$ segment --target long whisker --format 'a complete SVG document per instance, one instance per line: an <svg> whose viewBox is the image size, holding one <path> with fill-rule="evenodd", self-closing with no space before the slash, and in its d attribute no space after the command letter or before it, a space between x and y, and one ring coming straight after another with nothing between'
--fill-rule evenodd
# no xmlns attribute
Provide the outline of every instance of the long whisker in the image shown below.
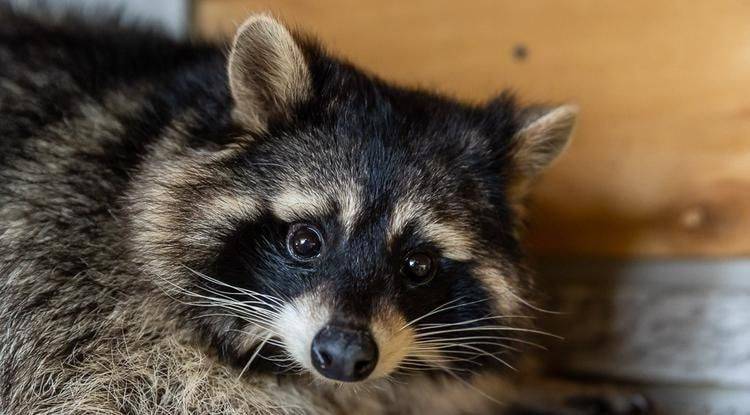
<svg viewBox="0 0 750 415"><path fill-rule="evenodd" d="M243 288L234 286L221 281L195 270L183 264L181 265L191 272L207 281L217 285L225 287L247 295L263 297L278 304L279 306L283 306L284 304L283 300L275 296L267 294L261 293Z"/></svg>
<svg viewBox="0 0 750 415"><path fill-rule="evenodd" d="M534 319L534 316L518 315L494 315L459 322L449 323L432 323L420 325L420 328L438 328L454 326L470 324L482 321L490 320L503 319L519 318L530 319Z"/></svg>
<svg viewBox="0 0 750 415"><path fill-rule="evenodd" d="M230 317L239 319L249 323L261 323L266 324L273 325L273 321L266 319L249 319L240 315L233 314L229 313L215 313L201 314L190 319L198 319L212 317Z"/></svg>
<svg viewBox="0 0 750 415"><path fill-rule="evenodd" d="M279 340L273 338L273 336L278 336L278 334L269 330L266 330L270 333L262 333L266 336L259 336L258 334L245 331L237 329L232 329L228 332L235 332L243 334L255 339L262 339L266 338L270 335L267 341L266 339L267 344L268 344L280 347L284 347L284 344Z"/></svg>
<svg viewBox="0 0 750 415"><path fill-rule="evenodd" d="M233 290L232 292L202 286L201 289L212 295L206 295L183 288L166 279L167 283L178 292L199 301L185 301L175 298L178 302L196 307L219 308L228 311L224 313L206 313L195 317L204 318L215 316L233 317L258 327L268 334L262 344L272 344L279 347L285 347L280 342L270 339L274 336L281 337L275 325L282 303L275 297L240 288L224 283L187 267L190 271L213 284ZM250 297L250 300L239 300L230 296L230 294L240 294ZM234 330L253 337L258 337L258 333L251 333L240 330ZM173 298L167 291L167 295Z"/></svg>
<svg viewBox="0 0 750 415"><path fill-rule="evenodd" d="M536 311L548 314L558 315L565 314L565 313L557 311L548 310L537 306L525 300L515 293L510 290L511 289L506 287L505 292L513 297L522 304Z"/></svg>
<svg viewBox="0 0 750 415"><path fill-rule="evenodd" d="M543 350L548 350L545 346L526 340L512 337L496 336L464 336L466 337L461 337L445 339L438 339L420 340L419 343L422 344L427 344L444 342L448 340L453 341L478 340L494 340L509 341L521 343L525 344L542 349Z"/></svg>
<svg viewBox="0 0 750 415"><path fill-rule="evenodd" d="M236 305L241 305L250 302L243 302L224 295L220 297L207 296L202 294L196 293L185 288L181 287L170 281L166 280L164 281L166 282L179 292L191 297L209 301L207 304L192 304L195 305L203 305L207 306L216 305L217 302L220 303ZM271 310L276 310L276 306L263 301L259 301L258 304L266 306ZM252 292L248 291L247 295L252 295ZM186 302L176 299L176 300L184 303ZM210 293L210 289L206 291Z"/></svg>
<svg viewBox="0 0 750 415"><path fill-rule="evenodd" d="M201 302L183 302L183 304L206 308L219 307L224 308L228 310L235 311L241 314L251 316L256 316L262 318L273 318L278 317L279 313L276 311L258 307L245 305L238 303L207 297L211 301Z"/></svg>
<svg viewBox="0 0 750 415"><path fill-rule="evenodd" d="M441 342L437 342L431 345L430 348L434 348L442 350L449 349L463 345L477 345L496 346L500 347L517 352L521 352L521 350L517 348L511 346L500 342L484 341L476 341L472 342L460 343Z"/></svg>
<svg viewBox="0 0 750 415"><path fill-rule="evenodd" d="M418 338L433 336L440 334L444 334L457 332L478 331L514 331L530 333L553 337L564 341L563 337L539 330L504 326L480 326L478 327L472 327L452 329L447 330L429 331L417 334L413 337Z"/></svg>
<svg viewBox="0 0 750 415"><path fill-rule="evenodd" d="M408 322L401 327L401 331L402 330L429 316L441 311L443 311L440 309L461 300L464 297L459 297L449 301L440 305L428 312Z"/></svg>
<svg viewBox="0 0 750 415"><path fill-rule="evenodd" d="M502 359L496 356L497 355L467 344L459 344L458 347L461 347L476 351L476 352L494 359L512 370L517 372L517 369Z"/></svg>
<svg viewBox="0 0 750 415"><path fill-rule="evenodd" d="M245 372L250 366L252 362L253 362L267 342L271 339L272 335L268 335L264 340L264 341L259 344L253 354L248 361L240 373L237 380L241 379Z"/></svg>
<svg viewBox="0 0 750 415"><path fill-rule="evenodd" d="M485 392L468 382L463 379L451 371L451 370L444 366L440 366L440 368L458 381L487 399L503 407L504 403L497 400L489 395Z"/></svg>
<svg viewBox="0 0 750 415"><path fill-rule="evenodd" d="M463 355L475 356L475 353L464 351L450 350L445 353L437 354L428 354L426 353L412 354L412 358L421 358L433 362L437 362L441 361L446 362L457 362L470 360L463 357L458 356ZM408 361L406 358L404 361Z"/></svg>
<svg viewBox="0 0 750 415"><path fill-rule="evenodd" d="M449 307L445 307L460 300L464 297L460 297L442 305L423 315L405 324L400 330L407 328L424 319L438 313L461 307L463 307L487 301L487 299L482 299L474 301L468 303L464 303L452 305Z"/></svg>
<svg viewBox="0 0 750 415"><path fill-rule="evenodd" d="M205 303L187 302L181 302L184 304L199 307L205 307L209 308L218 307L231 311L250 318L267 319L277 317L278 313L263 309L257 308L244 307L232 302L226 302L216 299L217 301L209 301ZM209 296L205 298L212 300Z"/></svg>

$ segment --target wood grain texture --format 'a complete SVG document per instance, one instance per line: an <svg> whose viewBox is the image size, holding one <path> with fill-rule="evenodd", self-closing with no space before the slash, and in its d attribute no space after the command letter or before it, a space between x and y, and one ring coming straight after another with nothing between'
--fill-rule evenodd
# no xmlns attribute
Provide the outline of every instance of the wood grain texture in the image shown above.
<svg viewBox="0 0 750 415"><path fill-rule="evenodd" d="M556 302L549 307L563 314L545 316L546 329L564 337L564 341L554 341L547 344L553 349L545 359L562 372L652 384L712 385L736 389L750 395L750 278L750 260L737 261L650 261L634 263L548 263L540 268L540 276L554 296Z"/></svg>
<svg viewBox="0 0 750 415"><path fill-rule="evenodd" d="M651 415L750 415L750 393L747 389L724 388L713 385L642 384L622 383L590 379L571 379L559 377L521 379L520 390L526 404L533 407L556 398L563 401L568 401L572 398L595 397L608 397L607 401L621 408L624 402L641 402L645 399L650 403L654 411ZM545 414L560 413L552 411L546 412L540 411L533 414Z"/></svg>
<svg viewBox="0 0 750 415"><path fill-rule="evenodd" d="M230 34L249 12L269 10L293 24L317 34L332 50L391 80L434 88L471 100L485 99L505 87L514 89L525 101L577 102L583 110L571 150L542 179L535 193L530 244L536 253L548 255L651 256L696 255L750 255L750 11L750 2L738 0L687 3L676 0L655 1L537 0L481 0L462 2L443 0L377 0L354 2L339 0L199 0L194 4L197 31L214 36Z"/></svg>

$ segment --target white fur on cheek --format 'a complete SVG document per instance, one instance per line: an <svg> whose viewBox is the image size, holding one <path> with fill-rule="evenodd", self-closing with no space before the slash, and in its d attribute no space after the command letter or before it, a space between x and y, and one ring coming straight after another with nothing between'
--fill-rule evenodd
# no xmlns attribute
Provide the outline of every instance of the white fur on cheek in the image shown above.
<svg viewBox="0 0 750 415"><path fill-rule="evenodd" d="M311 357L311 347L312 341L316 334L329 322L331 313L330 308L320 300L320 296L316 292L302 295L284 306L275 325L290 356L300 365L313 374L317 373L312 364Z"/></svg>

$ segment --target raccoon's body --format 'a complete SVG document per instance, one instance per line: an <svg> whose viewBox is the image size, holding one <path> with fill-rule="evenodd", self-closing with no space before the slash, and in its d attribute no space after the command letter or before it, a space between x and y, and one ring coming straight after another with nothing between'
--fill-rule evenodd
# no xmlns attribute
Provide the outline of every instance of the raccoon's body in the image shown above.
<svg viewBox="0 0 750 415"><path fill-rule="evenodd" d="M518 333L528 332L530 280L524 271L518 237L520 206L527 184L565 146L575 115L572 107L521 109L506 95L483 105L466 105L423 91L394 87L326 54L314 41L290 33L268 16L253 17L240 29L229 54L223 45L179 43L148 31L73 23L42 23L3 12L0 25L0 413L199 414L293 413L476 413L496 406L485 394L504 400L492 386L476 392L470 372L494 373L509 352L524 344ZM326 382L363 382L362 388L333 388Z"/></svg>

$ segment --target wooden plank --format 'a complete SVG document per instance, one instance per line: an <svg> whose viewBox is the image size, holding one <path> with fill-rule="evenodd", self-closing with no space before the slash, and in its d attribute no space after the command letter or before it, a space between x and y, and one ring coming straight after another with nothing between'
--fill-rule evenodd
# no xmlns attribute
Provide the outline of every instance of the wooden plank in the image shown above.
<svg viewBox="0 0 750 415"><path fill-rule="evenodd" d="M552 401L556 402L565 401L572 397L595 396L608 396L611 403L616 405L644 397L652 406L658 415L750 415L750 389L720 387L715 385L639 384L616 382L599 379L573 379L561 377L533 377L515 381L520 387L524 401L531 405Z"/></svg>
<svg viewBox="0 0 750 415"><path fill-rule="evenodd" d="M195 3L195 21L199 32L213 36L230 34L249 12L267 10L319 35L330 48L366 68L395 81L434 87L466 99L483 99L508 86L528 101L575 101L583 108L571 150L542 180L536 192L530 241L535 252L548 255L661 256L684 255L750 255L750 98L750 2L738 0L687 3L683 1L551 0L480 0L465 2L442 0L386 0L351 2L343 0L200 0Z"/></svg>
<svg viewBox="0 0 750 415"><path fill-rule="evenodd" d="M673 386L648 387L645 392L656 404L660 414L687 415L750 415L750 391L739 389L725 389L707 386L699 387L683 387L671 385Z"/></svg>
<svg viewBox="0 0 750 415"><path fill-rule="evenodd" d="M0 0L0 6L11 5L14 9L33 15L38 15L42 17L61 16L71 13L96 23L101 22L110 16L117 16L119 21L128 24L146 25L159 27L167 34L175 38L182 38L186 36L191 23L189 18L190 0L111 0L104 2L97 0L59 0L43 2L44 3L25 0Z"/></svg>
<svg viewBox="0 0 750 415"><path fill-rule="evenodd" d="M750 281L750 260L735 261L665 261L577 263L547 263L540 267L540 276L556 301L549 307L563 314L545 316L546 329L564 337L564 341L548 343L553 351L542 356L555 356L557 361L551 363L559 372L646 383L712 385L741 389L750 394Z"/></svg>

